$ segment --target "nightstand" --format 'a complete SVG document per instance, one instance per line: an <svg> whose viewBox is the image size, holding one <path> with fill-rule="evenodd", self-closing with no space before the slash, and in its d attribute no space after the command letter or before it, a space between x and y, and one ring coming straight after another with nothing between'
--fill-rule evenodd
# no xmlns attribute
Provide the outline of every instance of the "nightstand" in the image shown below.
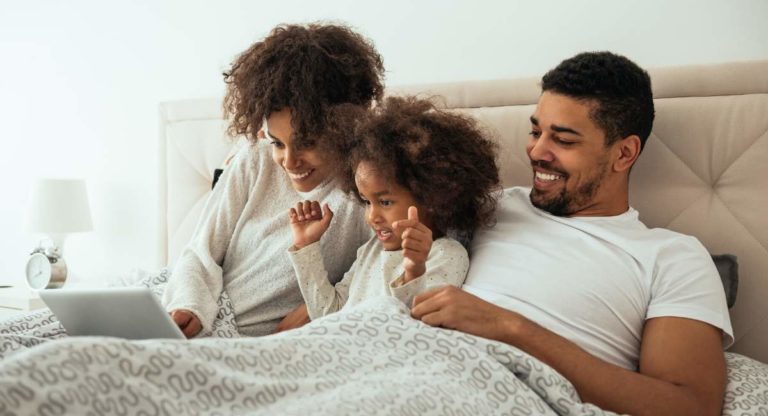
<svg viewBox="0 0 768 416"><path fill-rule="evenodd" d="M6 287L0 288L0 320L5 320L11 317L46 307L35 291L22 286L15 286L13 287Z"/></svg>
<svg viewBox="0 0 768 416"><path fill-rule="evenodd" d="M25 311L18 309L14 309L2 307L0 307L0 322L1 322L14 317L18 315L19 316L24 314L25 313L29 312L30 311Z"/></svg>

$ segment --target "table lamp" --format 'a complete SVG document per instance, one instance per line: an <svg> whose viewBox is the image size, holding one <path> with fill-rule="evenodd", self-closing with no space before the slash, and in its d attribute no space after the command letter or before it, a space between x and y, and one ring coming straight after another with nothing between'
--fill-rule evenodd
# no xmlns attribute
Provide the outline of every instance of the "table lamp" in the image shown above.
<svg viewBox="0 0 768 416"><path fill-rule="evenodd" d="M88 202L85 181L75 179L42 179L37 181L32 188L27 226L28 231L41 233L47 235L51 242L50 246L43 246L42 242L32 253L27 263L26 272L27 283L33 289L46 289L62 287L67 277L67 269L63 257L63 250L66 237L69 233L89 231L93 228Z"/></svg>

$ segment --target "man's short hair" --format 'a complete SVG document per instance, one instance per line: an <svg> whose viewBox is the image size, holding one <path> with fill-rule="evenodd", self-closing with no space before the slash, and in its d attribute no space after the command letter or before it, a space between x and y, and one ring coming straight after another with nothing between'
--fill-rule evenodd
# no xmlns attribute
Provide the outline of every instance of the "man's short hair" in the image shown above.
<svg viewBox="0 0 768 416"><path fill-rule="evenodd" d="M590 117L605 133L607 146L622 138L632 135L640 136L641 150L650 134L654 118L654 106L651 88L651 82L648 73L626 57L609 52L585 52L563 61L555 68L546 73L542 79L542 90L564 95L579 100L592 101L597 104L590 113Z"/></svg>

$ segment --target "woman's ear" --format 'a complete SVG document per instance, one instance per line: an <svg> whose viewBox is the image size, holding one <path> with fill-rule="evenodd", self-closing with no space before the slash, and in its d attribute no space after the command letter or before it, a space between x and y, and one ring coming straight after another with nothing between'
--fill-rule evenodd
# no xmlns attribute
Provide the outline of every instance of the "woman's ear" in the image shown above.
<svg viewBox="0 0 768 416"><path fill-rule="evenodd" d="M613 164L614 171L619 172L628 171L633 165L639 156L641 149L641 139L636 135L632 135L619 140L612 146L614 146L616 158Z"/></svg>

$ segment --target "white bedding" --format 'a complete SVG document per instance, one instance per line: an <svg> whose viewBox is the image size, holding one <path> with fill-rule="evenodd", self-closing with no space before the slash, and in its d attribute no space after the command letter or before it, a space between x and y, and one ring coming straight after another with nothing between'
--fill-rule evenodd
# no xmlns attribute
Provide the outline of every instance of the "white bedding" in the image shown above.
<svg viewBox="0 0 768 416"><path fill-rule="evenodd" d="M240 338L236 334L231 307L224 295L214 337L188 341L166 340L130 341L114 338L66 337L55 319L44 313L0 324L0 375L0 414L168 414L173 415L216 414L375 414L379 415L454 414L596 415L611 414L580 402L574 387L554 370L512 346L453 331L433 328L411 318L406 307L393 298L381 297L316 321L300 329L262 338ZM727 354L729 379L723 415L768 414L768 366L736 354ZM161 291L165 272L146 282Z"/></svg>
<svg viewBox="0 0 768 416"><path fill-rule="evenodd" d="M404 305L393 298L382 297L363 303L359 307L318 320L300 329L263 338L206 338L190 342L169 340L130 341L113 338L63 338L8 355L0 364L0 413L36 414L49 412L55 414L239 414L302 415L313 414L533 414L604 415L596 406L581 404L572 386L553 370L515 348L457 332L428 327L410 317Z"/></svg>

